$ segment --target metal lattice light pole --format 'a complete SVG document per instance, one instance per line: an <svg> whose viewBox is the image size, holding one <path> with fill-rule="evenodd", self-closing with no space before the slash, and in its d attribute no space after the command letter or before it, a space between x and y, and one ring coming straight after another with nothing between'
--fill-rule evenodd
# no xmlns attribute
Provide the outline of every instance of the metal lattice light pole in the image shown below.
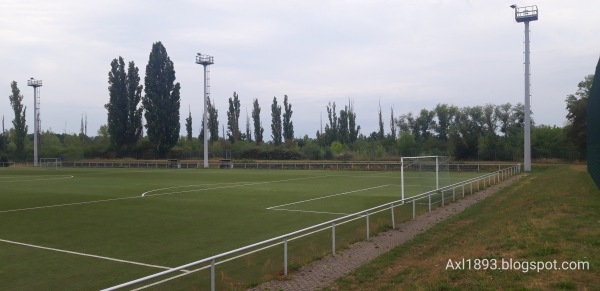
<svg viewBox="0 0 600 291"><path fill-rule="evenodd" d="M525 69L525 90L524 135L524 169L527 173L531 171L531 141L530 137L531 127L531 120L530 115L531 111L530 104L530 99L531 95L530 91L531 87L530 82L530 56L529 43L530 45L529 36L529 22L538 20L538 10L537 5L518 7L514 4L509 6L515 10L515 20L518 22L523 22L525 26L525 42L524 40L525 48L525 63L524 61Z"/></svg>
<svg viewBox="0 0 600 291"><path fill-rule="evenodd" d="M40 127L39 110L40 112L40 89L38 88L42 86L42 80L35 80L34 78L30 78L27 83L27 86L32 86L34 89L34 166L37 167L38 165L38 138Z"/></svg>
<svg viewBox="0 0 600 291"><path fill-rule="evenodd" d="M210 70L209 66L214 63L213 56L203 55L199 52L196 57L196 63L203 65L204 69L204 111L203 115L204 133L204 168L209 168L208 159L208 128L207 105L208 101L207 100L209 95L210 89Z"/></svg>

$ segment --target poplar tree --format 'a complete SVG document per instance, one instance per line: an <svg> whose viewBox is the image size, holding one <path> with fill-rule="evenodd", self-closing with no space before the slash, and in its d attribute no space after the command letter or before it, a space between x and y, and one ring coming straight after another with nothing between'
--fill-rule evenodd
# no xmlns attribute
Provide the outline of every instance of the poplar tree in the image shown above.
<svg viewBox="0 0 600 291"><path fill-rule="evenodd" d="M188 141L192 141L192 122L191 107L189 110L189 114L187 118L186 117L186 122L185 126L186 126L187 139Z"/></svg>
<svg viewBox="0 0 600 291"><path fill-rule="evenodd" d="M256 144L261 144L263 141L263 135L264 129L262 126L260 119L260 115L261 109L257 99L254 99L252 113L253 122L254 128L254 132L255 140Z"/></svg>
<svg viewBox="0 0 600 291"><path fill-rule="evenodd" d="M26 124L26 107L24 107L22 102L23 98L23 94L22 96L15 80L11 84L12 94L9 96L10 102L14 112L15 117L13 121L12 121L15 134L15 140L16 150L19 155L23 154L24 148L24 144L27 133L28 128Z"/></svg>
<svg viewBox="0 0 600 291"><path fill-rule="evenodd" d="M175 72L173 63L170 59L165 48L160 41L153 44L146 69L145 86L144 90L145 94L142 101L145 111L146 127L148 136L150 141L155 147L160 157L164 156L164 154L176 144L179 138L180 126L180 84L175 82Z"/></svg>
<svg viewBox="0 0 600 291"><path fill-rule="evenodd" d="M275 98L274 96L273 101L271 108L272 124L271 122L272 136L273 142L275 146L281 145L282 141L282 129L281 110L281 106L278 105L276 97Z"/></svg>
<svg viewBox="0 0 600 291"><path fill-rule="evenodd" d="M291 141L294 139L294 132L293 123L291 119L293 111L291 110L292 106L288 101L288 96L284 94L284 101L283 126L283 138L286 142Z"/></svg>
<svg viewBox="0 0 600 291"><path fill-rule="evenodd" d="M240 103L237 92L234 92L232 97L229 98L229 109L227 113L228 121L228 136L229 140L233 143L237 142L241 140L241 134L239 126L240 108Z"/></svg>
<svg viewBox="0 0 600 291"><path fill-rule="evenodd" d="M134 62L129 62L128 67L126 72L124 59L120 57L111 61L111 68L108 79L109 101L105 106L108 112L108 121L107 123L111 144L115 148L121 150L127 150L133 148L142 135L142 108L138 106L141 100L142 87L140 83L139 71Z"/></svg>

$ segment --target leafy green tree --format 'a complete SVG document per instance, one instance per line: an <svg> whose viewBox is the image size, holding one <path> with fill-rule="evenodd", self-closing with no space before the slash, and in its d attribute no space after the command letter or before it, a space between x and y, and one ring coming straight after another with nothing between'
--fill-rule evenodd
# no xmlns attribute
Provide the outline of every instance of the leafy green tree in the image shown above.
<svg viewBox="0 0 600 291"><path fill-rule="evenodd" d="M294 138L294 130L293 123L291 119L293 111L292 110L292 106L288 101L288 96L284 94L284 103L283 124L283 139L287 142L292 141Z"/></svg>
<svg viewBox="0 0 600 291"><path fill-rule="evenodd" d="M341 110L340 111L338 122L338 135L339 141L343 144L349 144L349 132L348 113L348 109L346 105L345 109Z"/></svg>
<svg viewBox="0 0 600 291"><path fill-rule="evenodd" d="M566 133L575 145L579 153L581 159L585 159L586 155L586 142L587 136L586 132L587 116L587 104L593 81L595 75L592 74L585 76L584 80L578 83L578 90L573 94L569 94L566 99L567 119Z"/></svg>
<svg viewBox="0 0 600 291"><path fill-rule="evenodd" d="M257 99L254 99L253 105L252 114L254 129L255 140L256 144L260 144L263 143L263 137L264 129L262 126L260 119L260 115L261 109Z"/></svg>
<svg viewBox="0 0 600 291"><path fill-rule="evenodd" d="M401 156L412 156L416 155L417 144L415 139L409 131L401 131L400 134L400 138L396 141L397 147Z"/></svg>
<svg viewBox="0 0 600 291"><path fill-rule="evenodd" d="M456 114L459 109L455 106L450 106L446 104L437 104L434 110L435 114L437 118L437 123L435 127L435 130L437 134L437 138L443 141L447 141L448 139L449 131L453 121Z"/></svg>
<svg viewBox="0 0 600 291"><path fill-rule="evenodd" d="M6 136L4 120L4 116L2 116L2 130L0 133L0 155L5 152L6 148Z"/></svg>
<svg viewBox="0 0 600 291"><path fill-rule="evenodd" d="M23 98L23 94L22 96L15 80L11 84L12 93L9 97L10 101L15 117L12 122L15 133L14 141L16 146L16 151L18 155L22 155L24 152L24 146L28 128L26 124L26 107L24 107L22 102Z"/></svg>
<svg viewBox="0 0 600 291"><path fill-rule="evenodd" d="M511 120L512 105L510 103L506 103L501 105L496 106L495 110L495 114L499 123L500 123L499 128L500 132L504 134L505 137L508 137L510 128L512 123Z"/></svg>
<svg viewBox="0 0 600 291"><path fill-rule="evenodd" d="M354 106L352 101L350 101L348 107L348 121L349 135L349 139L350 143L354 143L358 138L359 133L361 126L356 124L356 114L354 111Z"/></svg>
<svg viewBox="0 0 600 291"><path fill-rule="evenodd" d="M207 116L208 122L208 127L210 134L210 141L214 142L219 140L219 128L218 111L215 106L214 104L215 103L210 100L210 97L207 97L207 108L208 118ZM200 132L203 134L204 131Z"/></svg>
<svg viewBox="0 0 600 291"><path fill-rule="evenodd" d="M187 118L186 117L186 122L185 126L186 126L187 139L188 141L192 141L192 135L193 137L192 128L192 122L191 107L189 110L189 114Z"/></svg>
<svg viewBox="0 0 600 291"><path fill-rule="evenodd" d="M169 57L165 48L160 41L153 44L148 63L146 67L145 88L144 87L145 95L142 101L145 111L146 127L148 136L150 141L161 158L165 153L176 144L179 138L180 126L180 84L175 82L175 72L173 64Z"/></svg>
<svg viewBox="0 0 600 291"><path fill-rule="evenodd" d="M240 103L237 92L233 92L233 98L229 97L229 110L227 111L228 123L228 131L227 135L231 143L237 142L241 140L241 134L239 126L240 108Z"/></svg>
<svg viewBox="0 0 600 291"><path fill-rule="evenodd" d="M408 112L410 113L400 115L397 120L398 127L399 127L401 132L410 132L416 140L419 135L419 131L414 117L412 112Z"/></svg>
<svg viewBox="0 0 600 291"><path fill-rule="evenodd" d="M391 139L396 140L397 136L397 130L396 125L394 119L394 109L392 105L390 113L390 135L389 135Z"/></svg>
<svg viewBox="0 0 600 291"><path fill-rule="evenodd" d="M485 125L484 130L486 133L486 135L496 135L498 117L495 113L495 106L491 104L486 104L483 108L483 115L484 123Z"/></svg>
<svg viewBox="0 0 600 291"><path fill-rule="evenodd" d="M569 150L573 148L573 145L569 143L566 137L565 129L560 127L544 125L541 125L532 127L531 137L532 143L532 156L534 159L547 158L566 158Z"/></svg>
<svg viewBox="0 0 600 291"><path fill-rule="evenodd" d="M336 109L336 104L334 101L333 104L330 101L326 107L328 118L328 122L325 127L324 134L325 138L323 140L326 145L330 145L334 141L338 140L338 121Z"/></svg>
<svg viewBox="0 0 600 291"><path fill-rule="evenodd" d="M379 123L378 121L379 126L379 130L377 133L377 139L379 140L383 140L385 136L384 131L384 124L382 114L381 104L379 104L379 109L378 113Z"/></svg>
<svg viewBox="0 0 600 291"><path fill-rule="evenodd" d="M275 98L274 96L273 101L271 108L272 124L271 122L272 136L273 142L275 146L281 145L282 141L282 129L281 110L281 106L278 105L276 97Z"/></svg>
<svg viewBox="0 0 600 291"><path fill-rule="evenodd" d="M432 132L435 127L435 123L434 119L435 115L435 111L430 111L426 109L421 109L419 116L415 120L419 133L419 137L421 138L420 142L424 142L432 136Z"/></svg>
<svg viewBox="0 0 600 291"><path fill-rule="evenodd" d="M338 141L333 141L330 146L330 150L335 154L341 154L343 150L344 147L343 144Z"/></svg>
<svg viewBox="0 0 600 291"><path fill-rule="evenodd" d="M247 108L246 109L246 131L245 135L244 140L251 142L252 142L252 135L250 123L250 119L248 115Z"/></svg>
<svg viewBox="0 0 600 291"><path fill-rule="evenodd" d="M111 143L114 148L122 150L129 150L133 148L141 137L142 133L142 108L138 106L141 100L142 87L140 83L139 71L134 62L129 62L127 72L125 69L125 63L122 57L111 61L111 69L108 75L109 91L109 102L105 106L108 112L108 129L110 133Z"/></svg>

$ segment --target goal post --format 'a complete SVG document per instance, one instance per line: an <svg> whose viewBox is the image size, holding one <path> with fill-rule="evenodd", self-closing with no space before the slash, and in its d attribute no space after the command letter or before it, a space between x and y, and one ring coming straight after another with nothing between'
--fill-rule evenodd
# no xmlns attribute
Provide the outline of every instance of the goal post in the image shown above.
<svg viewBox="0 0 600 291"><path fill-rule="evenodd" d="M46 168L52 168L57 169L62 167L62 160L59 158L40 158L39 163L39 167Z"/></svg>
<svg viewBox="0 0 600 291"><path fill-rule="evenodd" d="M406 197L406 187L409 181L412 183L411 186L418 186L420 191L426 192L427 191L438 189L446 185L449 178L449 162L450 158L447 156L420 156L416 157L401 157L401 189L402 201L404 201Z"/></svg>

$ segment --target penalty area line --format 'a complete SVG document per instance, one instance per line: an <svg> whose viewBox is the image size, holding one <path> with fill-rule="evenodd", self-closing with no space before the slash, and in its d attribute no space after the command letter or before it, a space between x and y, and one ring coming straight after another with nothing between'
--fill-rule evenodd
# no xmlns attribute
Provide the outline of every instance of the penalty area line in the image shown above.
<svg viewBox="0 0 600 291"><path fill-rule="evenodd" d="M301 210L287 209L279 208L277 209L268 209L271 210L279 211L298 212L309 213L326 214L337 215L341 215L345 216L346 215L350 215L347 213L339 213L333 212L317 211L305 210Z"/></svg>
<svg viewBox="0 0 600 291"><path fill-rule="evenodd" d="M383 185L372 187L361 189L350 191L319 197L300 201L284 204L279 205L266 208L268 210L277 210L274 208L279 208L285 206L286 206L303 203L322 199L338 196L354 193L366 191L385 187L389 186L391 184L385 184L387 185Z"/></svg>
<svg viewBox="0 0 600 291"><path fill-rule="evenodd" d="M0 243L1 242L34 248L40 249L58 252L82 256L89 257L117 262L130 264L142 266L147 267L162 269L168 270L173 268L164 266L142 263L138 262L119 259L108 257L95 255L65 250L47 247L18 242L8 240L0 239ZM181 270L184 272L190 272L185 270Z"/></svg>

